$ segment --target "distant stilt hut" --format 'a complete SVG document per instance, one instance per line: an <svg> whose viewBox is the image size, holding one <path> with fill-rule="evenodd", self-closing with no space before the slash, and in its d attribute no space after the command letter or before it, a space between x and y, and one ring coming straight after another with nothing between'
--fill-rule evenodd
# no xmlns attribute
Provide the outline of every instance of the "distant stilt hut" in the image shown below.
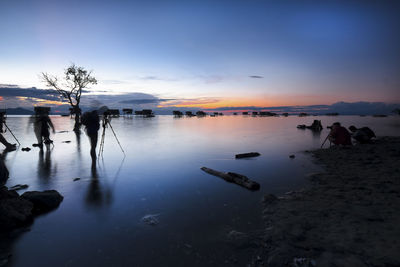
<svg viewBox="0 0 400 267"><path fill-rule="evenodd" d="M155 117L155 116L152 110L150 109L143 109L142 111L143 117L147 118L154 117Z"/></svg>
<svg viewBox="0 0 400 267"><path fill-rule="evenodd" d="M196 114L198 117L203 117L207 115L208 114L203 111L197 111Z"/></svg>
<svg viewBox="0 0 400 267"><path fill-rule="evenodd" d="M260 112L260 114L258 115L263 116L270 116L268 117L273 116L277 116L277 114L272 112L267 112L263 111L265 112Z"/></svg>
<svg viewBox="0 0 400 267"><path fill-rule="evenodd" d="M186 111L185 114L186 116L191 117L196 116L191 112L193 111Z"/></svg>
<svg viewBox="0 0 400 267"><path fill-rule="evenodd" d="M125 108L121 111L123 111L124 115L129 116L133 114L133 109Z"/></svg>
<svg viewBox="0 0 400 267"><path fill-rule="evenodd" d="M119 109L108 109L108 111L110 115L110 116L114 117L118 117L120 116L120 112Z"/></svg>
<svg viewBox="0 0 400 267"><path fill-rule="evenodd" d="M173 110L173 115L176 117L182 117L183 115L184 114L180 111L175 110L174 112Z"/></svg>

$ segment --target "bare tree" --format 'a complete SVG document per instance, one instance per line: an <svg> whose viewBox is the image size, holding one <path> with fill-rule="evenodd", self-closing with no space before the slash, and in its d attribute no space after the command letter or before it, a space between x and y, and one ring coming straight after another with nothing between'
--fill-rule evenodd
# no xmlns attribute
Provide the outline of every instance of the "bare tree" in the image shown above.
<svg viewBox="0 0 400 267"><path fill-rule="evenodd" d="M97 80L91 75L93 71L86 71L83 67L79 67L73 64L67 68L64 73L65 75L63 82L61 84L58 78L47 73L41 73L41 76L46 85L47 86L56 90L60 93L63 98L67 99L71 107L71 113L75 114L75 120L74 131L79 131L81 125L80 120L81 110L79 106L81 98L82 92L87 87L92 84L97 84Z"/></svg>

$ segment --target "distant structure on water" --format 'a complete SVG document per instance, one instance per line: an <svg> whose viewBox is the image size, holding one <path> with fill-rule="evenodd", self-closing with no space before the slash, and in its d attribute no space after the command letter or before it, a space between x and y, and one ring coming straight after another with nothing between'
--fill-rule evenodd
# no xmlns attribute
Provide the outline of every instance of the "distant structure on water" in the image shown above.
<svg viewBox="0 0 400 267"><path fill-rule="evenodd" d="M128 108L124 108L123 111L124 115L132 115L133 113L133 109Z"/></svg>
<svg viewBox="0 0 400 267"><path fill-rule="evenodd" d="M135 115L139 116L143 116L145 118L155 117L155 115L151 109L144 109L140 111L135 111Z"/></svg>

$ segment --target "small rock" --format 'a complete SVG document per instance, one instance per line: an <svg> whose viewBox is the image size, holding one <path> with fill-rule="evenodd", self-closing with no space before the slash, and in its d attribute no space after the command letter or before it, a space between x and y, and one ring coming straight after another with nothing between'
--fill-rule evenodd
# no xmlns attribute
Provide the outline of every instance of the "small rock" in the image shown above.
<svg viewBox="0 0 400 267"><path fill-rule="evenodd" d="M291 158L291 159L295 158L295 155L290 155L289 158Z"/></svg>
<svg viewBox="0 0 400 267"><path fill-rule="evenodd" d="M64 197L55 190L47 190L42 192L36 191L32 191L26 192L21 195L22 198L32 202L33 206L33 213L37 214L47 212L53 209L57 208L62 201Z"/></svg>
<svg viewBox="0 0 400 267"><path fill-rule="evenodd" d="M9 190L16 190L14 191L18 190L25 189L29 187L27 184L19 184L15 185L9 188Z"/></svg>
<svg viewBox="0 0 400 267"><path fill-rule="evenodd" d="M230 231L227 235L228 239L235 240L247 238L247 234L245 234L245 233L234 230Z"/></svg>
<svg viewBox="0 0 400 267"><path fill-rule="evenodd" d="M265 204L269 204L274 202L278 200L278 199L275 195L271 194L268 194L264 196L263 199L263 203Z"/></svg>
<svg viewBox="0 0 400 267"><path fill-rule="evenodd" d="M141 221L149 225L153 225L152 226L159 224L159 222L158 218L159 214L147 214L149 215L145 215L141 220L143 220Z"/></svg>
<svg viewBox="0 0 400 267"><path fill-rule="evenodd" d="M23 151L27 151L27 152L31 150L31 148L27 147L20 149Z"/></svg>
<svg viewBox="0 0 400 267"><path fill-rule="evenodd" d="M68 140L66 141L62 141L62 143L68 143L72 142Z"/></svg>
<svg viewBox="0 0 400 267"><path fill-rule="evenodd" d="M74 178L73 181L77 181L81 179L82 178L76 177L78 178Z"/></svg>

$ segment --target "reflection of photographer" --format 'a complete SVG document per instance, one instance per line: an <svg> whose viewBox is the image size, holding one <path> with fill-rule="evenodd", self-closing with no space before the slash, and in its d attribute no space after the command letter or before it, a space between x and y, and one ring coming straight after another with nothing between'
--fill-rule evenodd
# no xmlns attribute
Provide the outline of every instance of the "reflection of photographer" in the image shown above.
<svg viewBox="0 0 400 267"><path fill-rule="evenodd" d="M12 144L7 141L2 134L3 132L4 134L5 130L3 130L3 124L8 130L5 120L6 122L5 111L0 111L0 142L7 148L5 149L11 151L16 149L16 144Z"/></svg>

